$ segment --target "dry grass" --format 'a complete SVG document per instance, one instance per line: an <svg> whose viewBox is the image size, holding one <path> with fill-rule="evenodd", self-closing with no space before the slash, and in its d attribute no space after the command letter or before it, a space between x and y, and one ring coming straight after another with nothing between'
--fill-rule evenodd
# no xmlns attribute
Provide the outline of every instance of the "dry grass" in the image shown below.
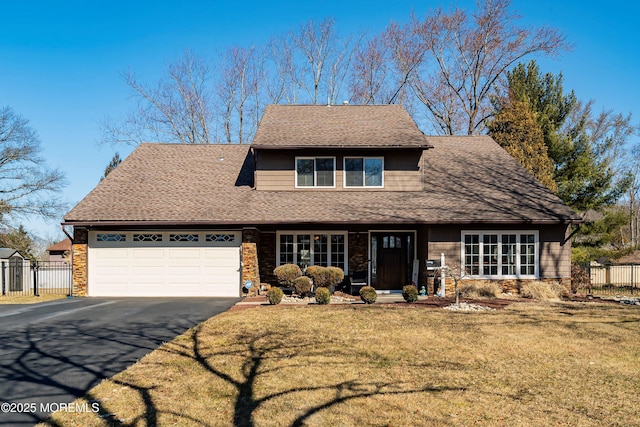
<svg viewBox="0 0 640 427"><path fill-rule="evenodd" d="M545 282L536 281L523 283L521 290L521 296L539 301L558 301L565 291L565 290L560 284L553 282Z"/></svg>
<svg viewBox="0 0 640 427"><path fill-rule="evenodd" d="M64 426L124 425L129 426L418 426L422 425L479 426L640 426L640 346L640 311L637 307L587 303L515 303L502 311L474 313L451 312L412 305L400 310L397 305L313 306L272 306L222 313L159 348L135 365L91 390L85 399L99 402L102 413L57 413L51 421Z"/></svg>
<svg viewBox="0 0 640 427"><path fill-rule="evenodd" d="M44 294L39 296L27 295L12 295L0 296L0 304L34 304L53 300L58 299L67 298L67 295L57 294Z"/></svg>
<svg viewBox="0 0 640 427"><path fill-rule="evenodd" d="M469 282L464 282L460 283L460 290L459 290L461 298L495 298L499 297L502 293L502 289L497 283L493 282L481 282L471 281Z"/></svg>

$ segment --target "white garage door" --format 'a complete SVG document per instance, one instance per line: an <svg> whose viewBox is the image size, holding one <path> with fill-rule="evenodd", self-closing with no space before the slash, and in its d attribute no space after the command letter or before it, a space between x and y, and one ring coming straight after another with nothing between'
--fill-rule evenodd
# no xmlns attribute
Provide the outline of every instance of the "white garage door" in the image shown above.
<svg viewBox="0 0 640 427"><path fill-rule="evenodd" d="M88 268L88 296L231 296L236 297L240 295L240 256L241 232L198 232L191 231L151 232L102 232L98 231L89 233Z"/></svg>

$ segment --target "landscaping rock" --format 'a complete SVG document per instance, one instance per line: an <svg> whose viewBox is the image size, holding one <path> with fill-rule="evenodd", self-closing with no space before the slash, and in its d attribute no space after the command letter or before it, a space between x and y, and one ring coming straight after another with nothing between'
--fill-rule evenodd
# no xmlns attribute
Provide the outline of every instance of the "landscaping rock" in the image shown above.
<svg viewBox="0 0 640 427"><path fill-rule="evenodd" d="M455 311L495 311L494 308L473 304L465 303L467 302L463 302L459 304L452 304L443 308L446 310Z"/></svg>

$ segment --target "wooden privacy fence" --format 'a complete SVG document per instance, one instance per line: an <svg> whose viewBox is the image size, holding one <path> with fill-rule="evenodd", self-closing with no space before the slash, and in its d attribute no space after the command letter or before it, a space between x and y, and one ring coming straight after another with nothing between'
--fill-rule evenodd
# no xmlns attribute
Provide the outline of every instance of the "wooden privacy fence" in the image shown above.
<svg viewBox="0 0 640 427"><path fill-rule="evenodd" d="M585 289L588 293L597 294L640 294L640 264L609 265L604 264L593 263L587 267L591 283L590 287Z"/></svg>
<svg viewBox="0 0 640 427"><path fill-rule="evenodd" d="M10 261L11 262L2 261L0 266L1 286L1 296L18 296L51 294L70 295L72 291L72 269L71 265L65 262L31 261L25 260L20 262Z"/></svg>

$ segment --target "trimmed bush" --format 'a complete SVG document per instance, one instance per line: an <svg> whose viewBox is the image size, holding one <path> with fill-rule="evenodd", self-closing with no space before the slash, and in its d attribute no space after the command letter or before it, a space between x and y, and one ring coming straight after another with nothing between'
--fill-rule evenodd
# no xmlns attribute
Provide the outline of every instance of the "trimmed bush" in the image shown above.
<svg viewBox="0 0 640 427"><path fill-rule="evenodd" d="M276 305L280 303L282 299L284 294L282 290L280 288L276 287L272 287L267 293L267 298L270 304L272 305Z"/></svg>
<svg viewBox="0 0 640 427"><path fill-rule="evenodd" d="M468 282L462 282L460 285L460 296L464 298L495 298L499 297L502 293L502 289L497 283L493 282L479 282L472 281Z"/></svg>
<svg viewBox="0 0 640 427"><path fill-rule="evenodd" d="M338 285L344 281L344 273L341 268L337 267L329 266L331 267L326 267L327 273L327 286L329 287Z"/></svg>
<svg viewBox="0 0 640 427"><path fill-rule="evenodd" d="M302 276L295 279L293 283L296 293L300 296L304 296L311 292L312 286L310 278L306 276Z"/></svg>
<svg viewBox="0 0 640 427"><path fill-rule="evenodd" d="M275 268L273 272L281 286L289 287L293 286L294 280L303 275L299 266L294 264L284 264Z"/></svg>
<svg viewBox="0 0 640 427"><path fill-rule="evenodd" d="M330 303L331 295L329 289L325 287L321 287L317 288L315 293L315 297L317 304L325 305Z"/></svg>
<svg viewBox="0 0 640 427"><path fill-rule="evenodd" d="M403 287L402 291L402 295L406 302L411 303L416 302L418 299L418 290L416 286L414 285L407 285Z"/></svg>
<svg viewBox="0 0 640 427"><path fill-rule="evenodd" d="M374 288L370 286L365 286L360 289L359 293L361 300L365 302L367 304L374 304L377 298L377 294Z"/></svg>
<svg viewBox="0 0 640 427"><path fill-rule="evenodd" d="M305 269L305 274L313 280L313 284L316 288L321 287L328 286L328 279L329 273L326 267L318 266L310 266Z"/></svg>
<svg viewBox="0 0 640 427"><path fill-rule="evenodd" d="M522 297L541 301L550 300L558 300L562 294L563 287L556 283L548 283L537 281L532 282L527 282L523 283L520 292Z"/></svg>

